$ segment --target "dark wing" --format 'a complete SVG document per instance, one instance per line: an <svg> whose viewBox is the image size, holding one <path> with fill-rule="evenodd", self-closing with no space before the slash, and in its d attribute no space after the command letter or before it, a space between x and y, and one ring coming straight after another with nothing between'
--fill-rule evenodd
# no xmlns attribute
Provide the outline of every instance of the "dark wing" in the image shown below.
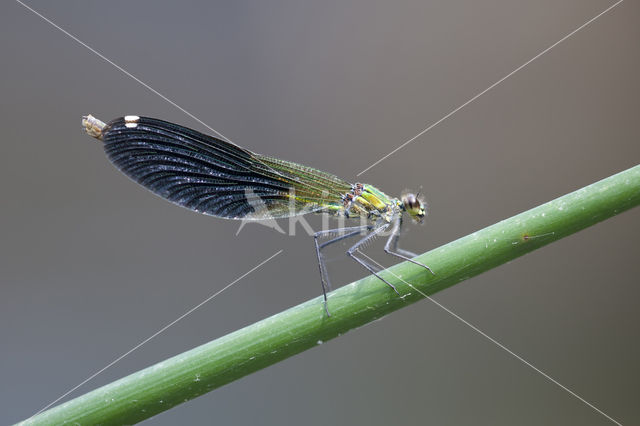
<svg viewBox="0 0 640 426"><path fill-rule="evenodd" d="M158 195L181 206L206 214L233 219L261 219L285 217L338 208L342 205L342 195L351 190L351 185L335 176L304 166L255 154L238 146L178 125L152 118L129 116L112 120L102 131L105 151L115 166L132 179Z"/></svg>

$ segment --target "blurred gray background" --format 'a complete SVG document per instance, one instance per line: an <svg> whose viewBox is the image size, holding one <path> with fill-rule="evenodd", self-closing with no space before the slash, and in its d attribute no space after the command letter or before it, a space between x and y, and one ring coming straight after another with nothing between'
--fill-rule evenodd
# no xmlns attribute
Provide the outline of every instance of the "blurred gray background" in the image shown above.
<svg viewBox="0 0 640 426"><path fill-rule="evenodd" d="M204 127L14 1L0 5L1 109L0 179L2 236L0 246L1 424L24 419L281 248L283 254L76 391L78 395L320 294L313 243L300 228L297 237L287 237L260 225L247 226L235 237L238 222L202 216L165 202L128 180L110 165L99 144L81 132L80 116L89 112L105 120L128 114L155 116L205 131ZM31 6L240 145L254 151L310 165L355 182L357 173L611 5L610 1L463 1L409 2L333 1L216 2L90 1L28 1ZM639 160L640 4L626 1L359 178L396 196L405 188L422 188L432 209L424 227L409 227L403 246L420 253L635 165ZM605 425L611 422L433 304L425 301L150 419L146 424L323 425L524 425L557 424ZM436 295L436 299L625 425L640 423L639 262L639 209L621 215ZM332 251L330 270L335 284L349 282L365 274L338 249ZM390 266L380 241L368 250L378 260ZM320 228L320 217L310 218L313 227Z"/></svg>

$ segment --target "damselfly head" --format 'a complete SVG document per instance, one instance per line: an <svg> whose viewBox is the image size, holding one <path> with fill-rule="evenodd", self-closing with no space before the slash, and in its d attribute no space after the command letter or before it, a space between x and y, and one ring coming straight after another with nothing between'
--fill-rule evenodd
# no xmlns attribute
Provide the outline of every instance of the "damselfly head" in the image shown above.
<svg viewBox="0 0 640 426"><path fill-rule="evenodd" d="M426 205L423 198L419 196L412 193L403 193L401 197L402 207L411 217L415 222L422 223L424 218L426 215Z"/></svg>

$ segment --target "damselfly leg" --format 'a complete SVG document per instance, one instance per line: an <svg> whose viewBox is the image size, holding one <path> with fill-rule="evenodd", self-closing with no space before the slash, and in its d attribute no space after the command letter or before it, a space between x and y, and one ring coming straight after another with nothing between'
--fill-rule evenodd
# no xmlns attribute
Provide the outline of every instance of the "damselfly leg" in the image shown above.
<svg viewBox="0 0 640 426"><path fill-rule="evenodd" d="M363 226L339 228L329 230L319 231L314 234L314 239L318 263L320 272L322 288L326 314L330 316L327 306L327 291L331 291L331 285L329 280L324 257L321 251L324 248L329 245L357 235L365 231L371 230L374 226L370 225L363 225ZM318 239L326 235L331 235L334 234L344 234L319 244Z"/></svg>
<svg viewBox="0 0 640 426"><path fill-rule="evenodd" d="M402 225L402 216L398 216L393 223L392 231L385 245L384 250L386 253L407 261L425 268L434 275L436 274L430 269L430 267L412 259L417 255L409 251L398 248L398 243L401 231Z"/></svg>
<svg viewBox="0 0 640 426"><path fill-rule="evenodd" d="M389 224L388 223L384 223L378 226L369 234L360 240L355 244L347 251L347 255L353 259L370 272L389 286L399 295L399 293L394 285L389 282L379 275L375 268L362 259L355 255L356 251L363 245L370 241L377 236L382 232L388 228Z"/></svg>

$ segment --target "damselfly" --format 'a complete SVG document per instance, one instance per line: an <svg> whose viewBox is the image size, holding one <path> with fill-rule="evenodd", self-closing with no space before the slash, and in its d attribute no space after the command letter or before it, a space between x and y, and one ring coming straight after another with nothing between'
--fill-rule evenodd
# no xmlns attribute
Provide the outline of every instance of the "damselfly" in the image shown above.
<svg viewBox="0 0 640 426"><path fill-rule="evenodd" d="M322 249L331 244L361 234L365 235L347 250L346 254L397 292L396 287L378 274L379 270L357 255L359 247L386 231L391 230L383 251L389 254L423 267L432 273L430 267L411 259L417 255L397 247L405 212L416 222L422 222L426 214L424 202L415 194L403 194L400 199L392 198L370 185L359 183L351 184L331 174L306 166L254 153L231 143L179 125L156 119L131 115L114 119L107 124L89 115L82 118L82 126L88 134L104 142L104 149L111 162L126 175L158 195L176 204L201 213L229 219L260 220L291 217L312 212L362 220L360 225L316 232L314 238L326 311L328 316L327 291L331 289ZM334 236L327 241L319 242L320 237Z"/></svg>

